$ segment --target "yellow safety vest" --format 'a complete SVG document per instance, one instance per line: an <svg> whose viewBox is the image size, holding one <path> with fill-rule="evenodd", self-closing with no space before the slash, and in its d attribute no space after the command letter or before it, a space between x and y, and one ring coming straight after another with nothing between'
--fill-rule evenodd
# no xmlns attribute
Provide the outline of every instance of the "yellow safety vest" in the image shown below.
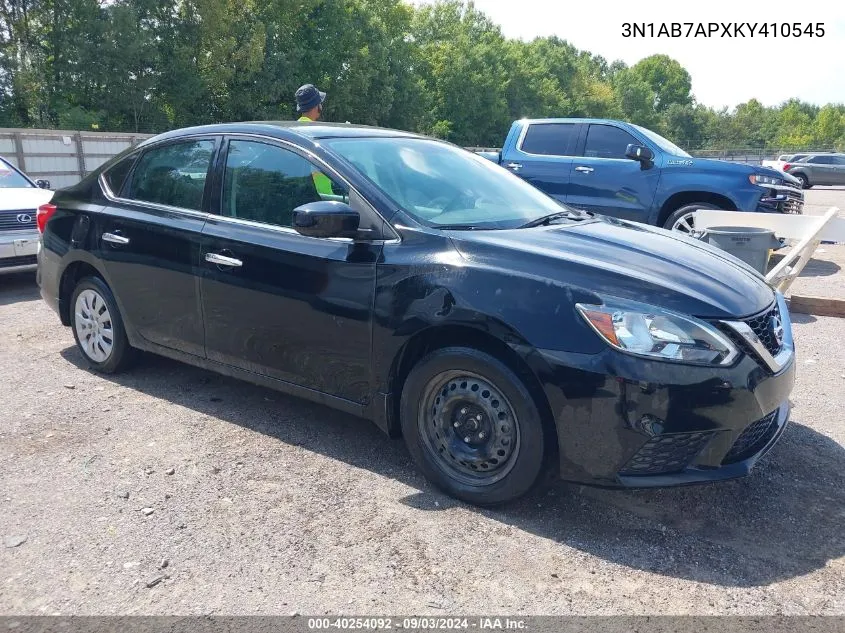
<svg viewBox="0 0 845 633"><path fill-rule="evenodd" d="M312 178L316 189L319 194L331 196L334 195L331 180L320 171L312 171ZM308 117L303 115L296 121L301 122L314 122Z"/></svg>

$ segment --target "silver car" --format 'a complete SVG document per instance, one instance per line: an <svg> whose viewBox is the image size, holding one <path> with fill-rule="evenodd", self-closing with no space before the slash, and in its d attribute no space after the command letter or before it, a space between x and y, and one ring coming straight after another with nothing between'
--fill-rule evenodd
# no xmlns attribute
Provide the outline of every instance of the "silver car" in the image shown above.
<svg viewBox="0 0 845 633"><path fill-rule="evenodd" d="M815 185L845 185L845 154L835 153L818 153L784 166L784 171L799 180L803 188L807 189Z"/></svg>

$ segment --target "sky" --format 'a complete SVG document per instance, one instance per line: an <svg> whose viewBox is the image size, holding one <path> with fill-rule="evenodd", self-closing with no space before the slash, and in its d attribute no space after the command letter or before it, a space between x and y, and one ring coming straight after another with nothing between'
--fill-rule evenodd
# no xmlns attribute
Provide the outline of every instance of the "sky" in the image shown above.
<svg viewBox="0 0 845 633"><path fill-rule="evenodd" d="M806 1L794 0L618 0L475 0L475 5L500 26L507 37L529 40L535 37L556 35L580 49L603 56L609 61L620 59L630 65L649 55L666 54L680 62L691 75L693 93L699 102L712 107L731 107L755 97L765 105L775 105L793 97L816 104L845 103L845 0ZM622 35L625 22L653 23L656 34L661 23L769 23L800 22L804 24L823 22L825 34L821 37L748 37L748 26L745 38L626 38Z"/></svg>

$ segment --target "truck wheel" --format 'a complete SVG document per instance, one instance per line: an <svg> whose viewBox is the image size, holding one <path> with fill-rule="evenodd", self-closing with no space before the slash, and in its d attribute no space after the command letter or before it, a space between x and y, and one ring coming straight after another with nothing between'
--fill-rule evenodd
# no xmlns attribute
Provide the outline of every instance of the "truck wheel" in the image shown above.
<svg viewBox="0 0 845 633"><path fill-rule="evenodd" d="M809 181L806 175L802 173L800 173L793 176L798 179L800 183L801 189L810 189L812 185L810 185Z"/></svg>
<svg viewBox="0 0 845 633"><path fill-rule="evenodd" d="M526 493L535 483L544 465L544 431L540 412L530 392L521 380L504 364L486 353L470 348L452 347L434 351L420 361L411 371L402 390L400 412L403 437L415 462L429 480L450 495L473 504L488 505L511 501Z"/></svg>
<svg viewBox="0 0 845 633"><path fill-rule="evenodd" d="M690 234L695 230L694 219L694 212L700 209L718 209L721 207L708 203L700 202L685 205L673 212L664 223L664 228L670 230Z"/></svg>

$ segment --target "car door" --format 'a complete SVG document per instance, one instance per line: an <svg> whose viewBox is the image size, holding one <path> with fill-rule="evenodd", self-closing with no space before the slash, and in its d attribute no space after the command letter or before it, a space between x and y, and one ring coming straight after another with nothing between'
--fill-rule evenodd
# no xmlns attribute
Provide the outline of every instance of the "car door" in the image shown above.
<svg viewBox="0 0 845 633"><path fill-rule="evenodd" d="M503 165L539 189L561 201L566 199L570 181L570 173L579 127L577 123L543 122L533 122L526 125L516 142L515 147L508 153L509 159L503 161Z"/></svg>
<svg viewBox="0 0 845 633"><path fill-rule="evenodd" d="M319 167L295 147L270 140L230 137L217 165L219 204L203 230L202 257L202 300L205 322L207 356L211 360L360 403L366 402L370 389L371 318L377 259L382 247L379 242L366 243L343 239L325 239L302 236L290 227L294 208L327 197L317 192L312 175L317 171L331 177L334 194L328 197L345 200L360 213L362 227L381 222L367 204L324 167Z"/></svg>
<svg viewBox="0 0 845 633"><path fill-rule="evenodd" d="M832 174L833 184L842 186L845 185L845 156L839 155L833 156Z"/></svg>
<svg viewBox="0 0 845 633"><path fill-rule="evenodd" d="M807 160L807 168L809 181L811 185L835 185L837 180L834 163L834 156L828 155L819 155L811 157Z"/></svg>
<svg viewBox="0 0 845 633"><path fill-rule="evenodd" d="M110 283L126 318L141 337L156 345L198 356L204 356L204 335L199 297L198 270L201 231L205 222L209 172L219 139L211 135L170 141L155 145L126 160L134 162L134 166L120 162L105 174L108 203L97 219L97 253L103 263Z"/></svg>
<svg viewBox="0 0 845 633"><path fill-rule="evenodd" d="M571 206L599 213L641 222L647 222L659 180L660 170L654 165L648 166L625 157L626 148L629 144L646 145L642 140L636 138L629 132L617 126L605 123L590 123L579 142L580 152L573 162L571 182L566 202Z"/></svg>

